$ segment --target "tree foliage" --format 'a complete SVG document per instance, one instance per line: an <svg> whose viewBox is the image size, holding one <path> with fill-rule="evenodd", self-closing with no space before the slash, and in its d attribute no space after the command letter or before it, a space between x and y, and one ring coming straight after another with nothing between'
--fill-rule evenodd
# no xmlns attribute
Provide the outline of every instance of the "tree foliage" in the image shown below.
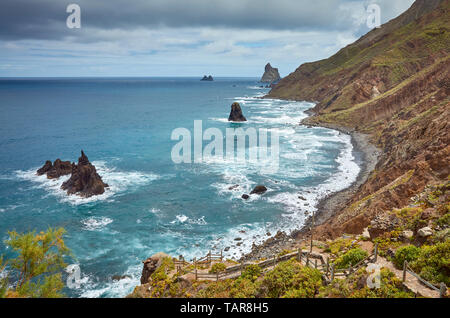
<svg viewBox="0 0 450 318"><path fill-rule="evenodd" d="M64 261L64 257L69 255L70 253L64 242L63 237L66 231L62 228L54 229L50 228L45 232L40 232L18 233L14 231L9 232L9 239L5 242L18 256L8 262L8 267L17 279L13 288L9 288L5 287L4 294L7 297L31 297L54 298L65 296L61 292L64 286L61 275L61 271L67 266ZM0 297L2 291L0 281ZM0 273L1 271L1 262L0 264Z"/></svg>

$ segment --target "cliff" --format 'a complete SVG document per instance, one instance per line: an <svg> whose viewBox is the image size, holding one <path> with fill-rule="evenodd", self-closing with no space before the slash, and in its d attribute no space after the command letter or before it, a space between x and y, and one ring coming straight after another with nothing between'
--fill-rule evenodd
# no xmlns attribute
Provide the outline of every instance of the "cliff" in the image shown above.
<svg viewBox="0 0 450 318"><path fill-rule="evenodd" d="M440 183L448 178L450 153L449 140L449 108L450 82L449 78L450 24L450 0L417 0L405 13L367 34L354 43L344 48L330 58L316 62L303 64L297 70L281 80L269 93L267 97L316 101L317 105L311 110L315 115L306 119L305 124L337 127L368 134L371 142L382 150L379 161L367 179L344 205L335 207L335 216L318 227L317 233L325 237L335 237L344 233L360 233L376 215L386 210L400 207L408 203L411 197L423 190L426 184Z"/></svg>

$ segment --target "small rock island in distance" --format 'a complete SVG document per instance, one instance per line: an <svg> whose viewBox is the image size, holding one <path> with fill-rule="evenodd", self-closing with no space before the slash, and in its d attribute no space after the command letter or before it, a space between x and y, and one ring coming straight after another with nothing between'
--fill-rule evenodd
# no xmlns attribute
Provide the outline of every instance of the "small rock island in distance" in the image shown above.
<svg viewBox="0 0 450 318"><path fill-rule="evenodd" d="M265 67L265 71L260 81L260 82L267 83L273 83L278 82L281 78L278 71L278 68L273 68L270 63L267 63Z"/></svg>
<svg viewBox="0 0 450 318"><path fill-rule="evenodd" d="M214 80L212 76L210 75L208 76L206 75L205 74L201 80L202 81L212 81Z"/></svg>

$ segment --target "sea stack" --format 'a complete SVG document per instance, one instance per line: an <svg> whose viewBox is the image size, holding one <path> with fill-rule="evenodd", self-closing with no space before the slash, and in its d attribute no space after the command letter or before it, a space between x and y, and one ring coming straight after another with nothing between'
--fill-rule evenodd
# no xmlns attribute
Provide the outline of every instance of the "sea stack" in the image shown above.
<svg viewBox="0 0 450 318"><path fill-rule="evenodd" d="M243 116L241 108L239 103L235 102L231 105L231 111L229 116L228 121L240 122L247 121L245 117Z"/></svg>
<svg viewBox="0 0 450 318"><path fill-rule="evenodd" d="M211 75L207 76L205 74L201 80L202 81L213 81L213 77Z"/></svg>
<svg viewBox="0 0 450 318"><path fill-rule="evenodd" d="M104 193L105 189L108 185L102 181L102 178L97 174L96 169L89 161L82 149L81 153L81 157L79 157L77 165L73 164L72 167L72 173L70 178L62 184L61 188L67 191L68 194L77 194L83 197L90 197L94 195L99 195Z"/></svg>
<svg viewBox="0 0 450 318"><path fill-rule="evenodd" d="M48 179L55 179L60 177L61 176L70 174L72 170L72 163L69 161L61 161L60 159L56 159L53 164L50 160L47 160L45 164L39 169L38 169L36 173L37 175L41 175L46 174Z"/></svg>
<svg viewBox="0 0 450 318"><path fill-rule="evenodd" d="M267 63L265 67L265 71L260 81L266 83L273 83L278 81L281 79L278 70L278 68L273 68L270 63Z"/></svg>

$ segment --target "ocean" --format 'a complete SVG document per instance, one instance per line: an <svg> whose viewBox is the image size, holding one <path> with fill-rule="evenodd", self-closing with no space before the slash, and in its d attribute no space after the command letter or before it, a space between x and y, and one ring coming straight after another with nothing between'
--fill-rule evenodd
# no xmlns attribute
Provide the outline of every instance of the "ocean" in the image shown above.
<svg viewBox="0 0 450 318"><path fill-rule="evenodd" d="M29 79L0 79L0 253L8 258L14 255L4 244L10 230L20 231L44 230L48 227L64 227L68 233L64 241L74 254L66 263L80 265L81 283L79 288L65 288L64 292L71 297L124 297L139 283L143 260L160 251L175 256L182 255L187 259L203 256L210 250L216 251L229 247L225 257L236 258L250 250L253 242L261 242L280 230L289 231L299 228L314 211L319 200L329 194L344 189L355 181L360 169L360 154L354 150L349 136L330 129L298 125L314 103L265 99L259 98L268 92L255 78L217 78L212 82L203 82L196 78L31 78ZM224 131L237 125L227 121L232 102L239 102L248 121L237 126L245 128L265 128L279 133L279 171L261 171L259 163L206 159L200 163L173 163L170 152L177 141L171 140L171 131L181 127L193 131L194 120L202 120L203 128L217 128ZM69 176L50 181L44 176L36 176L35 171L47 161L56 159L77 161L82 148L109 187L103 195L87 198L67 194L59 187ZM252 195L249 200L240 199L243 192L248 194L257 183L269 188L263 196ZM121 280L113 280L114 275L124 276ZM236 237L242 238L238 247Z"/></svg>

